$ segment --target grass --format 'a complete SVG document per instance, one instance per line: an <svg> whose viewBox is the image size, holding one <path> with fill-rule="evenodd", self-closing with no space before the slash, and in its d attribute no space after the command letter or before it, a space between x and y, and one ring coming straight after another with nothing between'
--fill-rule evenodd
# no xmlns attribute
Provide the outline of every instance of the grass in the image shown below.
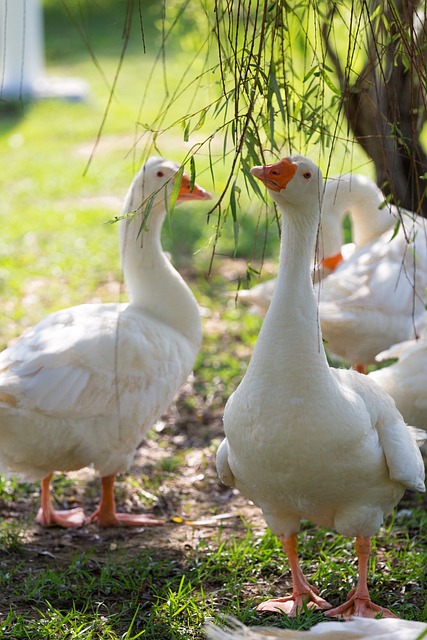
<svg viewBox="0 0 427 640"><path fill-rule="evenodd" d="M4 638L55 638L60 632L64 638L154 638L161 640L203 637L203 626L206 620L221 622L223 614L232 615L248 625L271 624L285 628L306 629L322 619L322 614L308 611L291 620L284 616L263 616L254 612L255 594L261 589L264 595L272 595L283 589L283 583L288 573L277 539L269 532L259 535L246 524L246 533L240 538L230 538L219 528L216 536L209 540L202 539L194 548L178 549L168 557L156 550L143 548L130 560L126 554L115 551L99 559L94 549L85 553L75 552L68 566L58 566L55 558L47 555L44 568L33 569L29 550L13 548L15 566L0 575L0 586L4 595L11 598L15 604L1 622L0 628ZM383 529L378 539L377 550L383 550L371 577L372 596L408 619L426 620L427 614L422 584L425 577L427 554L423 540L426 531L408 533L404 517L398 526ZM346 591L352 587L356 575L350 543L306 523L301 538L302 565L319 585L326 585L327 598L343 598ZM427 527L425 512L414 511L410 517L413 526L418 528L420 521ZM394 582L397 589L389 595Z"/></svg>
<svg viewBox="0 0 427 640"><path fill-rule="evenodd" d="M201 639L205 620L220 621L229 614L250 625L268 624L305 629L321 619L319 613L307 612L295 619L257 614L253 606L264 597L289 590L289 570L277 539L265 529L256 509L220 485L214 467L215 450L222 435L221 417L224 403L243 375L262 322L225 297L249 272L255 279L264 259L274 265L278 248L277 224L272 216L266 223L262 207L242 190L238 246L231 219L223 224L211 273L209 267L217 219L206 220L203 207L179 208L164 229L164 245L188 279L206 315L204 344L196 362L194 381L147 439L142 461L120 481L118 496L125 507L155 510L169 522L162 531L98 532L94 526L77 531L40 530L33 522L39 499L39 485L0 476L0 507L3 518L0 529L0 638L22 639L76 638L93 639ZM87 169L107 103L122 44L122 4L109 1L87 5L81 22L90 36L90 49L103 69L100 74L61 3L46 1L46 51L49 74L84 78L91 88L88 101L80 103L49 101L18 105L15 111L2 111L0 122L0 152L4 160L1 175L0 300L1 348L54 309L89 301L125 299L118 258L116 226L107 224L116 214L146 145L143 139L134 147L138 118L153 122L162 101L163 82L152 83L141 113L141 99L159 41L157 3L148 3L146 30L149 54L143 54L138 31L134 30L99 145ZM379 533L370 579L373 596L405 618L426 620L426 512L420 499L410 498ZM352 585L356 574L351 542L305 523L300 543L303 566L335 604ZM59 504L71 504L76 500L92 505L99 494L98 481L60 475L55 478L55 497ZM170 92L188 67L188 35L172 43L167 69ZM158 140L159 151L180 161L197 138L196 133L186 144L179 124ZM218 163L213 186L204 154L200 154L197 181L218 193L226 177L226 167ZM177 520L205 518L227 512L234 518L218 526L176 524ZM187 109L189 94L177 98L176 112ZM212 93L213 85L200 88L201 105ZM79 3L67 3L77 18Z"/></svg>

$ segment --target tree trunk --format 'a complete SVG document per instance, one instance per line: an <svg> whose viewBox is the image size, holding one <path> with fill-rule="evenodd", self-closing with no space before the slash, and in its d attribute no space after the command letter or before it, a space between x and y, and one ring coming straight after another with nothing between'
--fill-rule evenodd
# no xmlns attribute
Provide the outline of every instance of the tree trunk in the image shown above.
<svg viewBox="0 0 427 640"><path fill-rule="evenodd" d="M337 54L331 47L324 31L324 40L330 56L340 78L344 109L350 126L357 140L374 162L378 184L386 195L396 204L427 217L427 157L420 143L421 131L426 119L426 67L424 55L427 19L424 13L417 14L420 3L413 0L397 0L387 4L384 14L384 22L379 24L370 22L370 15L365 16L369 26L370 40L367 44L367 61L363 70L352 85L348 79L348 73L344 72Z"/></svg>

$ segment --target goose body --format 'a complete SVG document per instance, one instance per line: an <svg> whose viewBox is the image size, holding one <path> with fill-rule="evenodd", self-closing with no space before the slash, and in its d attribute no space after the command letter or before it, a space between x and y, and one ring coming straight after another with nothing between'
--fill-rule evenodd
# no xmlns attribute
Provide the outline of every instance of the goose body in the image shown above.
<svg viewBox="0 0 427 640"><path fill-rule="evenodd" d="M317 282L329 276L338 266L352 255L356 249L372 241L396 224L398 220L396 208L391 205L384 205L384 197L381 191L373 181L360 174L344 174L326 181L321 208L321 219L316 250L313 263L313 280ZM252 310L259 315L265 316L271 301L277 279L273 278L246 290L238 291L238 299L245 304L252 305ZM343 244L342 220L348 212L353 223L352 230L353 242Z"/></svg>
<svg viewBox="0 0 427 640"><path fill-rule="evenodd" d="M226 628L221 628L212 624L208 625L207 631L209 640L334 640L419 640L427 634L427 624L422 622L388 618L378 619L368 619L359 617L344 623L335 621L325 622L320 622L307 631L302 631L269 627L248 627L235 622Z"/></svg>
<svg viewBox="0 0 427 640"><path fill-rule="evenodd" d="M319 308L322 330L329 351L339 358L350 361L361 371L366 372L366 366L374 362L377 354L395 343L412 338L417 334L427 299L427 243L423 221L403 212L403 222L396 234L391 230L385 231L381 236L356 250L328 279L321 283Z"/></svg>
<svg viewBox="0 0 427 640"><path fill-rule="evenodd" d="M407 424L427 430L427 316L423 317L423 323L424 327L418 339L409 340L393 345L388 349L377 355L376 360L380 362L396 358L396 362L367 375L392 396L399 411Z"/></svg>
<svg viewBox="0 0 427 640"><path fill-rule="evenodd" d="M325 527L332 527L345 536L356 536L356 549L361 567L358 586L345 605L329 613L337 616L360 615L373 617L378 609L385 615L392 615L370 602L366 582L366 572L371 538L407 488L423 492L424 467L419 449L390 397L369 379L355 371L330 368L323 348L316 298L311 280L310 265L319 219L323 182L318 166L302 156L293 156L276 164L252 168L253 174L263 182L282 213L283 220L279 270L275 291L244 378L227 402L224 413L225 440L221 443L217 456L217 467L220 478L227 484L235 487L261 508L267 524L280 538L290 563L293 581L293 595L263 603L259 608L272 611L280 609L293 616L306 599L310 606L326 609L330 606L304 578L297 560L296 536L303 518Z"/></svg>
<svg viewBox="0 0 427 640"><path fill-rule="evenodd" d="M0 355L0 467L3 472L17 472L31 480L42 480L42 505L37 519L43 525L79 526L85 521L82 509L65 512L53 511L50 498L49 483L53 472L74 470L93 464L101 476L103 488L100 506L91 519L103 526L119 524L162 524L148 517L116 513L113 494L114 476L129 467L142 438L172 400L174 395L190 373L201 343L201 322L197 303L189 288L162 251L160 233L165 214L165 198L170 198L179 164L159 158L150 158L134 179L124 204L120 226L121 260L130 300L127 304L85 304L58 311L48 316ZM177 200L205 199L210 196L197 185L190 191L188 178L184 173Z"/></svg>

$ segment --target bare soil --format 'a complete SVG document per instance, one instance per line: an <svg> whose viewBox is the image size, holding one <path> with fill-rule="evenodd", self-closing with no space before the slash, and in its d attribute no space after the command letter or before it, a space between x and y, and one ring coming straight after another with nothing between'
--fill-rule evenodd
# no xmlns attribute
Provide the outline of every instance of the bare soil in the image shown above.
<svg viewBox="0 0 427 640"><path fill-rule="evenodd" d="M215 452L222 435L222 417L219 412L209 416L209 422L205 417L180 414L177 408L180 403L179 397L177 402L156 426L138 450L134 463L128 474L118 477L116 488L118 510L139 513L148 513L165 522L163 526L149 527L115 527L103 529L92 523L79 528L40 527L34 520L39 504L39 485L30 485L34 490L23 494L16 500L0 501L0 517L3 522L13 522L24 527L17 552L0 553L0 563L4 567L10 562L25 560L35 571L49 565L65 569L77 554L83 555L90 550L100 562L110 556L112 551L125 552L128 560L143 549L151 548L157 559L178 557L190 548L194 549L202 538L208 539L217 537L218 525L228 535L241 536L248 530L243 521L248 521L261 530L266 528L258 510L237 492L222 485L216 474ZM95 510L100 496L100 480L92 468L87 468L57 478L52 485L57 509L83 506L87 516ZM1 596L0 613L6 613L12 604L16 609L17 603L10 600L7 590Z"/></svg>
<svg viewBox="0 0 427 640"><path fill-rule="evenodd" d="M169 410L155 426L139 448L132 468L117 480L116 493L118 510L141 513L148 512L165 523L158 527L101 529L92 523L77 529L43 528L33 521L39 505L39 485L28 485L29 490L20 492L14 499L0 500L0 521L24 526L17 550L0 551L0 568L5 572L11 565L24 561L34 572L47 566L62 568L68 567L77 554L93 553L98 561L107 560L114 551L125 553L128 559L147 549L152 549L157 559L183 558L189 549L195 549L201 540L216 540L220 525L223 536L245 536L248 522L256 533L265 531L265 524L259 510L236 491L222 485L217 476L215 462L216 449L223 436L221 402L208 406L199 397L190 409L187 399L196 393L191 379ZM88 516L96 509L100 494L100 481L93 469L85 469L59 477L54 483L53 493L59 509L82 505ZM18 613L20 604L13 600L12 591L5 588L0 599L0 615L6 613L12 605ZM398 508L421 506L419 497L407 495ZM218 318L205 318L205 332L218 332ZM423 505L427 509L427 496L423 497ZM251 357L248 349L244 357Z"/></svg>

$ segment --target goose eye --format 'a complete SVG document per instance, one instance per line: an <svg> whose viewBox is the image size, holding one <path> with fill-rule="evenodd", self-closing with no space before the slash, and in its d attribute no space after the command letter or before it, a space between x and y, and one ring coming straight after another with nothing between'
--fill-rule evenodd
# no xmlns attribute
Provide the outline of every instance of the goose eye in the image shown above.
<svg viewBox="0 0 427 640"><path fill-rule="evenodd" d="M309 172L305 172L303 175L304 178L308 180L309 179L310 179L312 175L311 172L307 171Z"/></svg>
<svg viewBox="0 0 427 640"><path fill-rule="evenodd" d="M160 178L165 176L163 175L165 175L163 171L159 170L158 172L157 170L156 176Z"/></svg>

